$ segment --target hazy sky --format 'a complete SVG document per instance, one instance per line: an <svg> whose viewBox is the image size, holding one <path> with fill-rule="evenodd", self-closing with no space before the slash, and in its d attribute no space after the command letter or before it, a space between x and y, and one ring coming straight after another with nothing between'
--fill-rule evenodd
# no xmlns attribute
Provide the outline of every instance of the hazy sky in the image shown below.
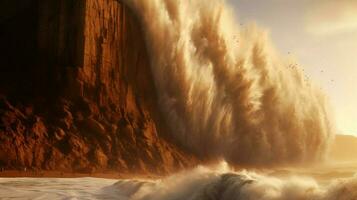
<svg viewBox="0 0 357 200"><path fill-rule="evenodd" d="M283 54L296 58L310 78L321 87L330 98L337 122L337 127L341 134L353 134L357 136L357 0L226 0L234 7L239 21L245 23L254 22L268 30L277 49Z"/></svg>

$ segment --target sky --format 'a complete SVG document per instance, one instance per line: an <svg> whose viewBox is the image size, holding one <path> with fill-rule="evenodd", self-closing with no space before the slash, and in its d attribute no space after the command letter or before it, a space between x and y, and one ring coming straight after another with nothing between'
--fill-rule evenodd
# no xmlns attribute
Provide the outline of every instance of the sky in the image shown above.
<svg viewBox="0 0 357 200"><path fill-rule="evenodd" d="M307 76L324 91L329 98L336 120L336 124L339 134L349 134L357 136L357 0L226 0L232 5L240 24L254 23L268 31L273 42L280 53L296 60L304 70Z"/></svg>

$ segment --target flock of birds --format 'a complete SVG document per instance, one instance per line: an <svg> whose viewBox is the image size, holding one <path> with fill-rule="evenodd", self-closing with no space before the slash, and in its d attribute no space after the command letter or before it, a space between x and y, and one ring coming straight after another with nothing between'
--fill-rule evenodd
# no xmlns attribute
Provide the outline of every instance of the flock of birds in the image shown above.
<svg viewBox="0 0 357 200"><path fill-rule="evenodd" d="M291 64L287 66L290 70L295 70L299 68L299 65L297 64ZM310 84L310 77L304 73L305 74L304 77L304 81L306 84ZM238 40L239 36L237 35L236 34L233 38L237 45L239 44L239 38ZM329 83L334 83L335 81L334 79L330 79ZM320 70L320 72L322 75L325 71L324 70ZM301 67L302 72L304 72L306 71L302 68ZM287 52L288 55L291 55L291 52ZM243 26L243 24L241 24L239 25ZM321 86L320 89L322 89Z"/></svg>
<svg viewBox="0 0 357 200"><path fill-rule="evenodd" d="M291 70L295 70L299 68L299 65L295 63L296 64L291 64L286 67ZM310 76L309 76L304 73L304 80L305 84L311 85L310 84ZM236 35L232 37L235 42L237 46L239 43L239 37L240 36ZM334 83L335 81L334 79L330 79L329 83ZM320 70L320 73L323 74L326 72L324 70ZM286 53L289 55L293 54L289 51ZM301 67L302 72L304 72L306 71L302 68ZM242 26L243 26L243 24L239 24ZM322 87L319 88L322 89Z"/></svg>
<svg viewBox="0 0 357 200"><path fill-rule="evenodd" d="M310 76L309 76L304 73L304 82L309 85L310 85ZM295 70L299 68L299 65L297 64L291 64L287 66L289 67L288 68L292 70L295 69ZM330 79L329 81L330 83L334 83L335 81L334 79ZM323 74L324 74L325 71L324 70L320 70L320 73ZM302 67L301 70L302 72L306 72L305 71ZM322 91L322 87L318 87L321 89ZM290 52L287 53L290 54Z"/></svg>

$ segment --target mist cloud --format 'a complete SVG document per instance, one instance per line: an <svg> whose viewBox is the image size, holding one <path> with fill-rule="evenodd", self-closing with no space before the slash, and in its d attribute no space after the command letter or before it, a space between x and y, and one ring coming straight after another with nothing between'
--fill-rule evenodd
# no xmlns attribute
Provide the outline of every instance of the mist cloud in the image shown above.
<svg viewBox="0 0 357 200"><path fill-rule="evenodd" d="M223 158L233 164L275 164L299 162L310 162L323 159L334 132L334 125L329 113L328 104L325 96L308 81L294 63L289 63L277 53L271 45L265 33L254 26L247 27L241 30L230 8L225 5L224 1L216 0L197 0L193 1L181 0L127 0L128 5L134 10L142 21L152 62L151 67L155 82L159 99L159 104L177 142L202 158L215 159Z"/></svg>

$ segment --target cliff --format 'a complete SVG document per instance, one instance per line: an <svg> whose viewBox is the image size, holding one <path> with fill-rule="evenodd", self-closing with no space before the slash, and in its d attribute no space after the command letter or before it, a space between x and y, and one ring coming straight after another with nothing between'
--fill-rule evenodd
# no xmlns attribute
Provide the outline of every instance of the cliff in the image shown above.
<svg viewBox="0 0 357 200"><path fill-rule="evenodd" d="M101 171L109 169L125 172L143 172L164 173L184 168L195 163L195 159L170 142L168 130L162 122L156 99L155 89L150 70L150 63L139 22L126 6L116 0L62 0L56 1L34 0L24 1L4 1L0 7L4 12L0 16L1 67L0 82L0 166L9 169L20 168L73 171Z"/></svg>
<svg viewBox="0 0 357 200"><path fill-rule="evenodd" d="M335 139L332 145L331 144L330 154L330 158L334 161L353 162L357 161L357 155L356 157L357 147L357 137L350 135L336 135Z"/></svg>

